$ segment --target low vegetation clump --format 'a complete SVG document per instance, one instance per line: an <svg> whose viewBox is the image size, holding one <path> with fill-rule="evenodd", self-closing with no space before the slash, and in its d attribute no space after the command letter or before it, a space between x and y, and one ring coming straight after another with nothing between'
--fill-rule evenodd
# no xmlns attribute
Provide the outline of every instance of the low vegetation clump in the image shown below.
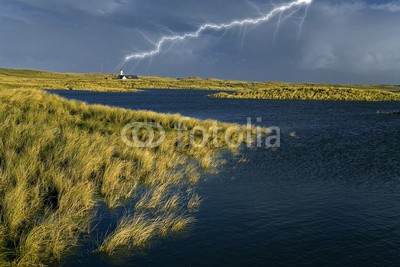
<svg viewBox="0 0 400 267"><path fill-rule="evenodd" d="M289 87L285 86L281 87L263 88L255 90L245 89L247 90L239 90L233 93L218 93L211 96L211 97L216 98L250 99L298 100L323 100L346 101L400 101L400 93L391 92L379 89L372 89L368 90L340 87L333 87L327 86L323 87L317 86L312 86L306 87L293 85Z"/></svg>
<svg viewBox="0 0 400 267"><path fill-rule="evenodd" d="M177 144L177 132L175 126L182 117L178 115L166 115L143 111L132 111L96 105L91 106L81 102L71 101L37 90L0 90L0 266L39 266L59 260L74 249L85 236L90 236L95 221L101 218L99 207L107 206L110 210L120 207L127 209L126 215L121 218L116 228L98 236L107 236L100 243L97 251L109 254L122 250L147 246L156 237L161 237L184 230L194 222L193 212L199 207L201 199L194 191L202 171L213 172L223 162L219 158L221 150L226 149L236 153L238 148L229 148L223 137L223 131L217 136L219 147L208 141L204 147L195 147L190 141L189 130L199 125L210 131L215 122L186 119L181 141ZM164 143L154 148L133 148L126 145L121 139L121 131L125 125L132 122L147 122L160 125L166 130ZM145 132L138 134L141 140L148 138ZM230 125L219 124L224 130Z"/></svg>
<svg viewBox="0 0 400 267"><path fill-rule="evenodd" d="M132 217L127 216L122 219L114 232L106 238L102 245L100 246L99 251L112 255L116 252L121 252L121 250L129 251L138 248L142 248L149 245L150 241L155 237L164 237L171 234L180 232L184 230L189 226L194 223L194 219L192 216L178 215L172 213L168 215L158 216L155 218L148 217L143 214L139 214Z"/></svg>

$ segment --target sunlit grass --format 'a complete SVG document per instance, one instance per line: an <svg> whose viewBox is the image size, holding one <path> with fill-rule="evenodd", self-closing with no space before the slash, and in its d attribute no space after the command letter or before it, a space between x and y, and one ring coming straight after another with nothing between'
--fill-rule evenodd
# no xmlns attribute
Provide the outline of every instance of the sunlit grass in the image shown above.
<svg viewBox="0 0 400 267"><path fill-rule="evenodd" d="M117 228L100 241L98 251L111 254L119 250L147 246L155 238L182 231L194 221L193 212L200 206L200 196L194 194L194 187L199 181L201 171L214 171L223 163L218 156L223 148L235 153L236 148L228 148L222 133L218 136L219 146L215 147L211 141L201 148L194 148L189 141L189 130L198 125L203 126L210 131L215 122L185 119L186 130L182 133L182 143L179 147L176 142L178 133L175 128L182 116L178 115L167 115L144 111L132 111L66 100L39 90L0 90L0 266L39 266L58 260L78 246L82 237L91 233L93 221L97 219L98 206L105 204L110 209L124 207L129 203L137 203L133 209L128 210L128 215L120 220ZM130 148L122 142L120 133L123 127L129 122L150 122L162 125L166 131L166 141L156 148ZM218 124L223 128L228 128L229 124Z"/></svg>
<svg viewBox="0 0 400 267"><path fill-rule="evenodd" d="M108 236L98 250L104 252L110 255L125 250L125 252L134 249L139 249L148 246L153 238L158 236L163 237L174 233L178 233L188 228L192 224L194 223L194 218L190 216L174 213L170 213L154 218L143 214L139 214L132 216L126 216L122 218L116 230L112 234Z"/></svg>
<svg viewBox="0 0 400 267"><path fill-rule="evenodd" d="M255 90L240 90L233 93L220 93L212 95L211 97L218 98L250 99L256 99L293 100L324 100L347 101L400 101L400 94L380 89L369 89L369 90L357 88L356 89L343 86L299 86L294 84L289 86L278 86L267 88L262 88Z"/></svg>

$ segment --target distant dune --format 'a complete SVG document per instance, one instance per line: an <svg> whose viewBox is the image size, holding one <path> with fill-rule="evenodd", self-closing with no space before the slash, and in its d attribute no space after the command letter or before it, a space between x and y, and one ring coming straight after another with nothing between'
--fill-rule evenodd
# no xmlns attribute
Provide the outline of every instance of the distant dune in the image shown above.
<svg viewBox="0 0 400 267"><path fill-rule="evenodd" d="M38 89L71 90L112 91L135 91L138 89L155 88L160 89L192 89L213 90L236 91L231 94L223 93L212 96L219 98L275 99L329 100L364 101L375 101L400 100L400 85L331 85L325 84L303 83L265 82L252 82L228 80L222 80L211 78L203 79L199 77L177 78L145 77L141 76L136 80L127 80L123 81L117 79L117 74L86 74L60 73L30 70L0 69L0 89Z"/></svg>

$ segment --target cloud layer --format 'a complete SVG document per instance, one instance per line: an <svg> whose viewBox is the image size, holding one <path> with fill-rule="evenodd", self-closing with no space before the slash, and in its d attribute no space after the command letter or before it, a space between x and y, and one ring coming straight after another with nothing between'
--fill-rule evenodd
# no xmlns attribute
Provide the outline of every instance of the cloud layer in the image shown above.
<svg viewBox="0 0 400 267"><path fill-rule="evenodd" d="M352 3L330 4L318 4L313 10L314 14L310 15L309 27L303 37L302 52L300 66L307 69L314 70L339 71L366 77L370 76L393 77L392 82L398 82L396 75L400 70L400 50L398 45L400 42L400 18L394 8L395 3L379 5L369 5L359 2ZM318 25L318 28L311 28L313 25Z"/></svg>
<svg viewBox="0 0 400 267"><path fill-rule="evenodd" d="M297 17L283 22L275 36L277 21L254 28L247 28L243 39L244 29L237 29L223 33L207 33L199 39L175 46L168 52L152 60L143 62L134 69L134 63L127 66L133 72L144 75L157 75L178 77L193 75L234 79L261 80L306 81L342 83L400 83L400 50L397 46L400 42L400 1L333 1L314 0L314 4L310 7L300 35ZM241 0L218 1L212 0L195 1L129 0L59 0L1 0L0 21L0 34L5 37L0 43L0 67L34 68L59 71L98 72L116 72L128 52L152 48L152 44L144 38L143 34L155 41L164 33L190 31L205 21L222 22L255 15L257 11L253 6ZM263 1L254 1L264 11L271 7Z"/></svg>

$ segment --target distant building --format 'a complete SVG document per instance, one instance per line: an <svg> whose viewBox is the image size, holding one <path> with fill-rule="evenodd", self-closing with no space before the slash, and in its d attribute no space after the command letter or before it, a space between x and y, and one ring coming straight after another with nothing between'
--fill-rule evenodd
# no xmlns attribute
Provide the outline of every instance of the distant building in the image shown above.
<svg viewBox="0 0 400 267"><path fill-rule="evenodd" d="M140 78L136 75L125 75L122 68L120 70L120 75L118 75L118 79L121 80L133 80L138 79Z"/></svg>
<svg viewBox="0 0 400 267"><path fill-rule="evenodd" d="M138 79L140 78L136 75L119 75L118 78L120 80L133 80Z"/></svg>

